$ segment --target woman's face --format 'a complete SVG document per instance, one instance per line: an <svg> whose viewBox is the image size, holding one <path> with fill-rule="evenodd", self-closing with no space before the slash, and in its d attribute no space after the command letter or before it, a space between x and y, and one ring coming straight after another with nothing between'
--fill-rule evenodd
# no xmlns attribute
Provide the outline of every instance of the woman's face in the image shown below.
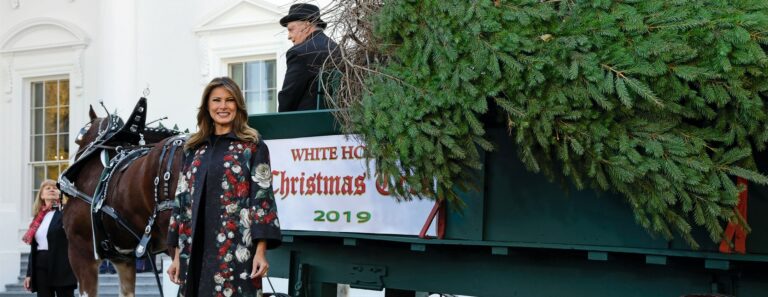
<svg viewBox="0 0 768 297"><path fill-rule="evenodd" d="M41 198L44 200L58 200L59 198L59 191L55 185L47 185L40 189L41 193Z"/></svg>
<svg viewBox="0 0 768 297"><path fill-rule="evenodd" d="M228 133L231 129L236 114L237 108L236 100L232 94L223 87L217 87L212 90L208 99L208 108L210 116L214 122L217 134Z"/></svg>

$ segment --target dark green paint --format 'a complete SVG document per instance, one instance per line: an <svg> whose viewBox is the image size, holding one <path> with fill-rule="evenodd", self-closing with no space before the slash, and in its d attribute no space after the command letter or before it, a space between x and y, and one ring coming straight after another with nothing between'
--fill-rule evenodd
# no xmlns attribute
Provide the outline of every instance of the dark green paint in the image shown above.
<svg viewBox="0 0 768 297"><path fill-rule="evenodd" d="M271 275L289 277L291 292L301 296L329 296L336 283L353 284L358 287L375 288L383 287L408 291L437 292L482 296L681 296L686 294L716 292L747 297L768 297L768 193L765 187L750 186L749 219L752 230L747 242L748 254L721 254L701 230L694 231L703 248L693 252L683 241L655 238L635 223L630 210L622 198L613 194L578 191L569 185L549 181L540 175L527 171L518 159L516 150L504 127L488 127L488 137L497 145L497 150L483 155L484 169L475 174L477 190L461 193L467 206L462 209L448 208L445 239L422 239L406 236L324 232L284 231L284 246L270 252ZM253 116L248 120L267 140L339 134L339 128L328 110L296 113Z"/></svg>

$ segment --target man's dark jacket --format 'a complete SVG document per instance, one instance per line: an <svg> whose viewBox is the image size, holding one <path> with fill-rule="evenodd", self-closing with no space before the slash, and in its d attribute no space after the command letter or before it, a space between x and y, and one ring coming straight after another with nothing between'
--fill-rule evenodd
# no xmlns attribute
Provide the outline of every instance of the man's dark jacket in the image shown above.
<svg viewBox="0 0 768 297"><path fill-rule="evenodd" d="M318 76L323 64L332 52L336 54L338 45L321 31L315 31L303 42L290 48L286 53L287 69L283 83L283 89L278 93L279 107L279 112L317 109L318 97Z"/></svg>
<svg viewBox="0 0 768 297"><path fill-rule="evenodd" d="M68 241L63 226L62 211L56 209L48 228L47 238L49 250L48 277L48 285L54 287L75 287L77 284L76 279L70 265L68 255ZM33 238L29 258L26 276L31 277L30 284L33 292L37 292L37 277L35 263L37 259L38 247L37 241Z"/></svg>

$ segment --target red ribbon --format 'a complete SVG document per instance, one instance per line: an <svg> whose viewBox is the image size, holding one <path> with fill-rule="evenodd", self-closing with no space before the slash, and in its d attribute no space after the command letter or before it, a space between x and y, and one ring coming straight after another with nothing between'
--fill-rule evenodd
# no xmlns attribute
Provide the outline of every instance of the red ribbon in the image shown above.
<svg viewBox="0 0 768 297"><path fill-rule="evenodd" d="M737 252L742 254L746 254L746 238L747 236L744 228L736 221L730 221L725 231L724 238L720 244L719 251L722 253L728 253ZM747 217L747 202L748 198L747 183L746 179L739 177L737 179L737 185L743 185L744 189L743 191L739 193L739 201L736 207L736 211L743 217L746 223Z"/></svg>

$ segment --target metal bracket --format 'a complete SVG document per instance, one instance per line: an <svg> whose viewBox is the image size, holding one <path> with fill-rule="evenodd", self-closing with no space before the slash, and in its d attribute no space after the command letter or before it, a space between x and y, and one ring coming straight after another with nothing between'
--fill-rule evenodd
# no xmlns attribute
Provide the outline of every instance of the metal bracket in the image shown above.
<svg viewBox="0 0 768 297"><path fill-rule="evenodd" d="M731 269L730 261L728 260L708 259L706 259L704 264L706 269L727 270Z"/></svg>
<svg viewBox="0 0 768 297"><path fill-rule="evenodd" d="M386 274L387 270L385 266L363 265L351 265L349 268L350 284L352 288L375 290L381 291L384 287L383 278Z"/></svg>
<svg viewBox="0 0 768 297"><path fill-rule="evenodd" d="M143 256L147 251L147 247L149 243L149 241L151 237L149 234L145 234L141 239L135 250L134 254L136 258L139 258Z"/></svg>
<svg viewBox="0 0 768 297"><path fill-rule="evenodd" d="M294 289L292 296L296 296L299 297L303 296L307 296L307 286L304 284L308 284L309 278L309 265L305 263L298 264L297 279L299 280L295 284L293 289Z"/></svg>

